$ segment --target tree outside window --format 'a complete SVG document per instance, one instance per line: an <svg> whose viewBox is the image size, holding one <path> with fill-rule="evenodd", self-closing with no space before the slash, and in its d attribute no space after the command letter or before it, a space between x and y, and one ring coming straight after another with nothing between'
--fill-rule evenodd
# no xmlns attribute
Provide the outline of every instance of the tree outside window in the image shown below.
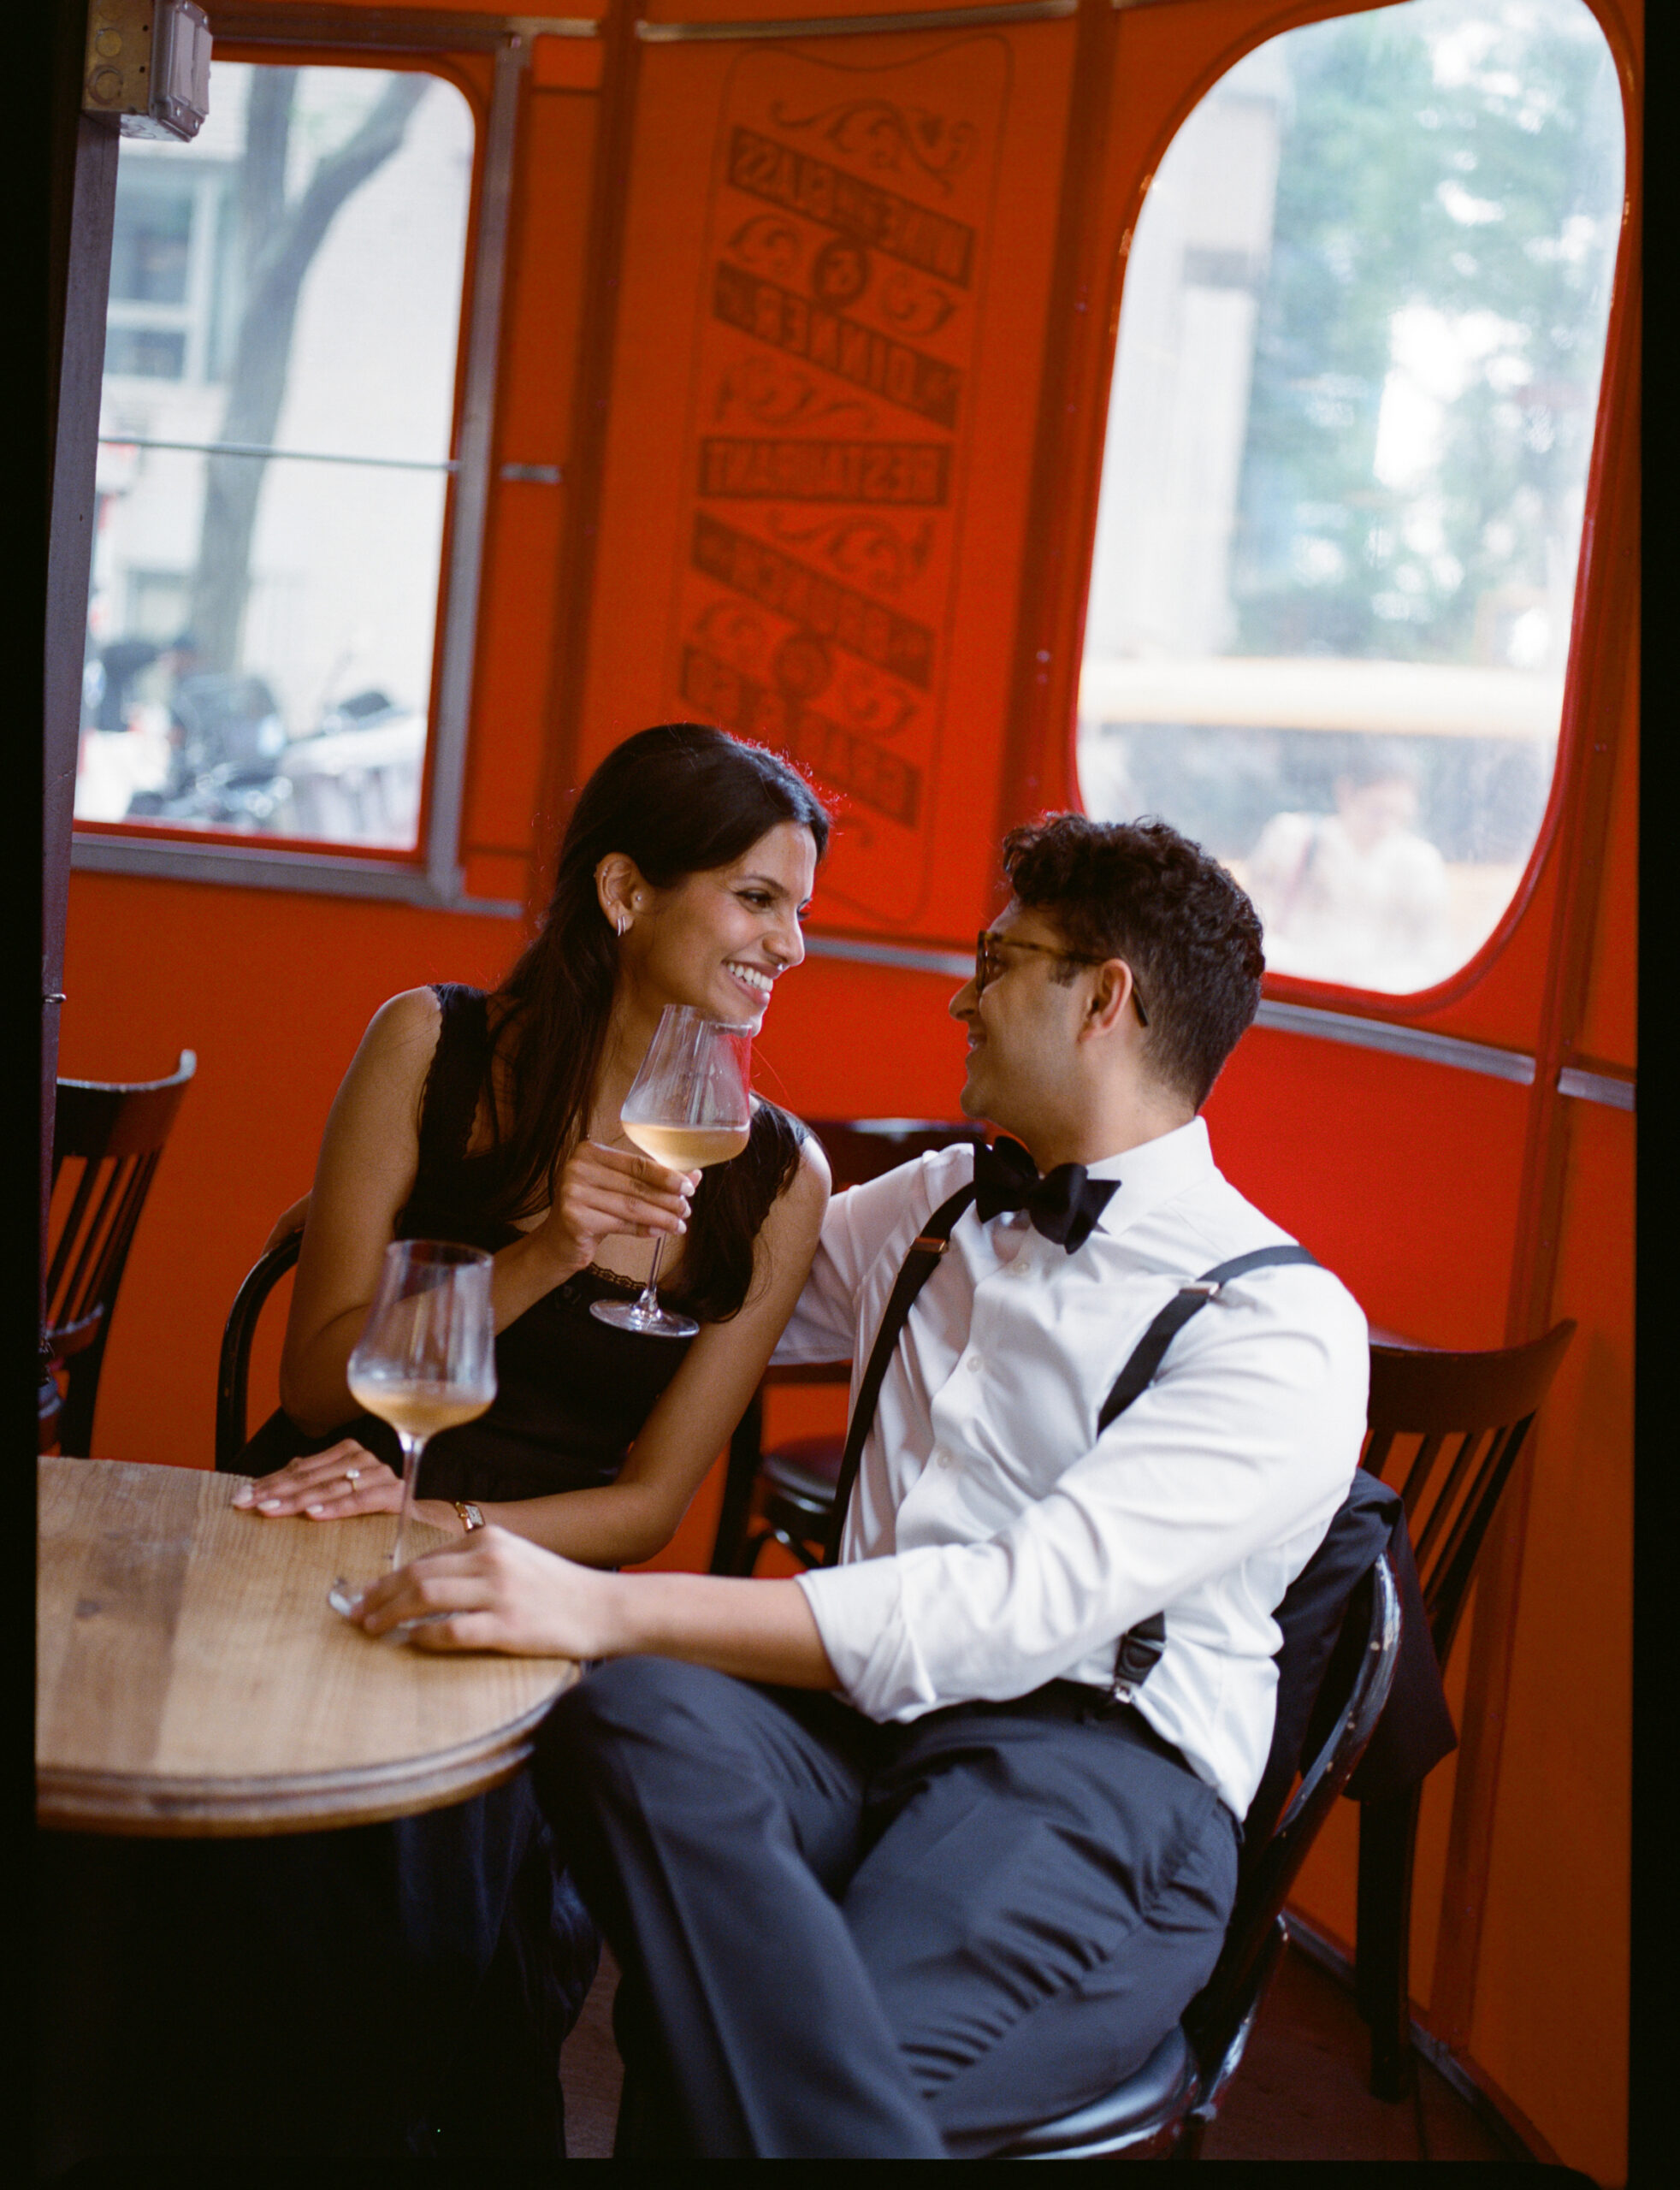
<svg viewBox="0 0 1680 2190"><path fill-rule="evenodd" d="M1583 0L1416 0L1288 32L1251 53L1218 84L1174 140L1145 201L1126 270L1080 702L1080 784L1093 812L1162 811L1244 873L1267 920L1269 964L1285 973L1393 993L1431 986L1470 958L1510 903L1536 836L1553 771L1623 186L1623 126L1612 58Z"/></svg>

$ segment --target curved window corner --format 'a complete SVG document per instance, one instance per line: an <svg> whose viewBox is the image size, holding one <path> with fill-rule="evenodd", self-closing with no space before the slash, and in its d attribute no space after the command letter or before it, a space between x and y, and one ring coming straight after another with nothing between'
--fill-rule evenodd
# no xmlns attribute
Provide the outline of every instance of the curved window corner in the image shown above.
<svg viewBox="0 0 1680 2190"><path fill-rule="evenodd" d="M1185 122L1161 163L1136 225L1126 275L1109 407L1077 723L1077 775L1086 810L1103 820L1158 814L1229 864L1264 919L1269 970L1299 980L1396 997L1436 986L1474 960L1520 891L1551 794L1623 190L1624 125L1613 57L1585 0L1403 0L1403 4L1321 21L1273 38L1230 68Z"/></svg>
<svg viewBox="0 0 1680 2190"><path fill-rule="evenodd" d="M456 477L458 355L476 133L472 107L455 84L429 69L214 61L209 121L192 143L122 139L115 217L75 812L82 864L173 866L230 879L244 859L254 880L310 869L366 872L352 887L411 896L422 880L424 789L441 754L440 609Z"/></svg>

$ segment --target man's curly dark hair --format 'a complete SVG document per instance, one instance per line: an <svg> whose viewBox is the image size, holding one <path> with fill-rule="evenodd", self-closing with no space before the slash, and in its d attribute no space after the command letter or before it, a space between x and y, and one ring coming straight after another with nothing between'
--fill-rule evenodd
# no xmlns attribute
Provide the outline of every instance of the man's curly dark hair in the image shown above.
<svg viewBox="0 0 1680 2190"><path fill-rule="evenodd" d="M1148 1015L1145 1055L1157 1079L1202 1107L1228 1056L1257 1014L1263 967L1261 924L1251 902L1229 873L1199 847L1159 819L1103 824L1077 814L1061 814L1015 828L1004 838L1003 867L1017 902L1050 915L1069 949L1094 958L1121 957L1131 967ZM1058 968L1056 978L1071 983L1078 968Z"/></svg>

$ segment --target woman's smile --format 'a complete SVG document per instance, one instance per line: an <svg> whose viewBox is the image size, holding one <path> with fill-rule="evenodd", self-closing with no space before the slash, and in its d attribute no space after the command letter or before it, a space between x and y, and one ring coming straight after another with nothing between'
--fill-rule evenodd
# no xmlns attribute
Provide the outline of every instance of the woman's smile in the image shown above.
<svg viewBox="0 0 1680 2190"><path fill-rule="evenodd" d="M767 970L737 961L727 962L725 969L736 981L762 999L768 999L776 975Z"/></svg>

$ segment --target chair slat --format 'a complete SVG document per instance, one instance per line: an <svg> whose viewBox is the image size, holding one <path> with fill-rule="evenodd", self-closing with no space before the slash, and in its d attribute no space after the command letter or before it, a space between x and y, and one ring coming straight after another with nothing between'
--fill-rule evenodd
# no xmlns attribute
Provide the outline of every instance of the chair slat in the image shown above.
<svg viewBox="0 0 1680 2190"><path fill-rule="evenodd" d="M55 1305L64 1289L63 1281L66 1265L84 1240L87 1211L98 1181L97 1163L85 1164L50 1261L46 1287L49 1324L55 1321Z"/></svg>
<svg viewBox="0 0 1680 2190"><path fill-rule="evenodd" d="M125 1158L114 1164L109 1171L98 1205L86 1228L82 1251L67 1293L74 1311L83 1311L114 1288L113 1278L125 1256L150 1180L151 1168Z"/></svg>
<svg viewBox="0 0 1680 2190"><path fill-rule="evenodd" d="M1396 1441L1395 1432L1373 1427L1368 1432L1359 1464L1373 1475L1387 1480L1387 1465Z"/></svg>
<svg viewBox="0 0 1680 2190"><path fill-rule="evenodd" d="M1533 1420L1532 1416L1512 1426L1500 1440L1496 1456L1492 1456L1482 1497L1466 1508L1440 1554L1436 1604L1430 1606L1431 1629L1438 1659L1444 1664L1464 1608L1481 1546L1494 1516L1500 1495L1517 1458Z"/></svg>
<svg viewBox="0 0 1680 2190"><path fill-rule="evenodd" d="M1437 1579L1446 1560L1438 1548L1446 1538L1448 1526L1473 1511L1487 1489L1487 1467L1497 1447L1498 1434L1491 1429L1467 1433L1459 1439L1458 1451L1438 1491L1422 1534L1414 1537L1414 1550L1421 1573Z"/></svg>
<svg viewBox="0 0 1680 2190"><path fill-rule="evenodd" d="M1415 1521L1417 1509L1443 1445L1444 1433L1437 1432L1423 1437L1405 1473L1401 1493L1409 1525Z"/></svg>

